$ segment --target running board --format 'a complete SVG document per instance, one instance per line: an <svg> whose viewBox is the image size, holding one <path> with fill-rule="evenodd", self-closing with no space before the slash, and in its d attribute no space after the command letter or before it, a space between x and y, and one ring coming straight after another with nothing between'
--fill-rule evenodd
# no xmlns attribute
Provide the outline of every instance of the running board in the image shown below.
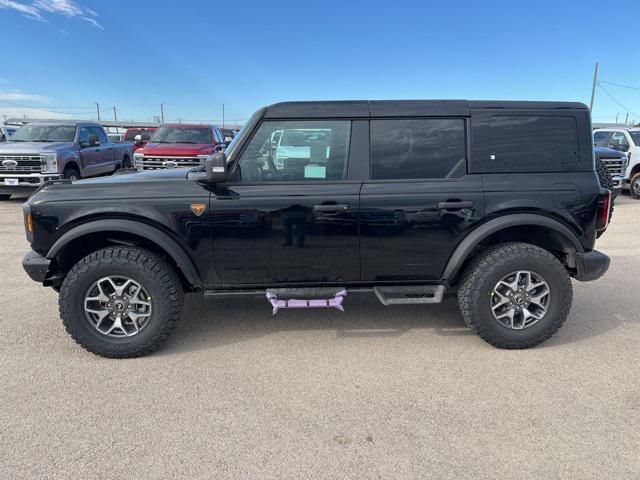
<svg viewBox="0 0 640 480"><path fill-rule="evenodd" d="M341 311L345 311L342 303L344 298L347 294L346 289L341 287L335 288L292 288L270 289L266 291L266 297L273 307L273 316L281 309L288 308L335 308Z"/></svg>
<svg viewBox="0 0 640 480"><path fill-rule="evenodd" d="M444 285L417 285L415 286L392 286L374 287L374 291L380 302L384 305L417 304L428 304L441 303L445 289Z"/></svg>

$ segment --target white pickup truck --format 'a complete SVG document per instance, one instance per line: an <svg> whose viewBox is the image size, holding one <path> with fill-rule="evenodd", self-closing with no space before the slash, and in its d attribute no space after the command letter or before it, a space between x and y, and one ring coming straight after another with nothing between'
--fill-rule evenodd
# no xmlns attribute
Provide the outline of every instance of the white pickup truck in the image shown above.
<svg viewBox="0 0 640 480"><path fill-rule="evenodd" d="M610 148L627 154L628 161L628 165L625 172L625 179L623 187L628 187L634 197L640 198L640 127L607 127L594 130L594 144L597 146Z"/></svg>

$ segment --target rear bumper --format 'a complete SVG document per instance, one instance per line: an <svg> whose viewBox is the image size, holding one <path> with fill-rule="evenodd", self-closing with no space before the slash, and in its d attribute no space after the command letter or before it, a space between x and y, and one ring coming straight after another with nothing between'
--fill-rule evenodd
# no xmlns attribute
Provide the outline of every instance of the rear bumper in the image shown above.
<svg viewBox="0 0 640 480"><path fill-rule="evenodd" d="M22 264L24 269L31 279L39 283L43 283L48 272L51 260L43 256L32 250L27 253L23 258Z"/></svg>
<svg viewBox="0 0 640 480"><path fill-rule="evenodd" d="M583 253L576 253L576 263L577 273L575 277L578 280L583 282L596 280L606 273L610 264L610 258L606 255L593 249L592 251Z"/></svg>

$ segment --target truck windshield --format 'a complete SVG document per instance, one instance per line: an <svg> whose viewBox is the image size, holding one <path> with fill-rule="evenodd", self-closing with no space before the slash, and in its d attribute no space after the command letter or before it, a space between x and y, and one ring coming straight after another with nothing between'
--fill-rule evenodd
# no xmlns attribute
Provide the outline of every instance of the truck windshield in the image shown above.
<svg viewBox="0 0 640 480"><path fill-rule="evenodd" d="M25 125L16 131L11 137L11 141L26 142L74 142L76 126L66 125Z"/></svg>
<svg viewBox="0 0 640 480"><path fill-rule="evenodd" d="M211 132L210 128L184 127L160 127L153 135L149 141L153 143L180 143L203 144L208 144L212 143Z"/></svg>
<svg viewBox="0 0 640 480"><path fill-rule="evenodd" d="M629 133L631 137L633 142L636 146L640 146L640 131L631 131Z"/></svg>

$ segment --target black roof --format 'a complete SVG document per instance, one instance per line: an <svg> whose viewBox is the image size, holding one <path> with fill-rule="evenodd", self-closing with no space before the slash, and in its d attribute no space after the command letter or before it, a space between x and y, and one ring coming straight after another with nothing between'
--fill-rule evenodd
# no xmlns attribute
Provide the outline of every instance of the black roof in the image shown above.
<svg viewBox="0 0 640 480"><path fill-rule="evenodd" d="M472 109L565 109L584 110L589 108L582 103L576 102L515 101L487 101L445 100L361 100L359 101L306 101L277 103L267 107L265 118L310 118L343 117L356 118L406 116L469 116Z"/></svg>

